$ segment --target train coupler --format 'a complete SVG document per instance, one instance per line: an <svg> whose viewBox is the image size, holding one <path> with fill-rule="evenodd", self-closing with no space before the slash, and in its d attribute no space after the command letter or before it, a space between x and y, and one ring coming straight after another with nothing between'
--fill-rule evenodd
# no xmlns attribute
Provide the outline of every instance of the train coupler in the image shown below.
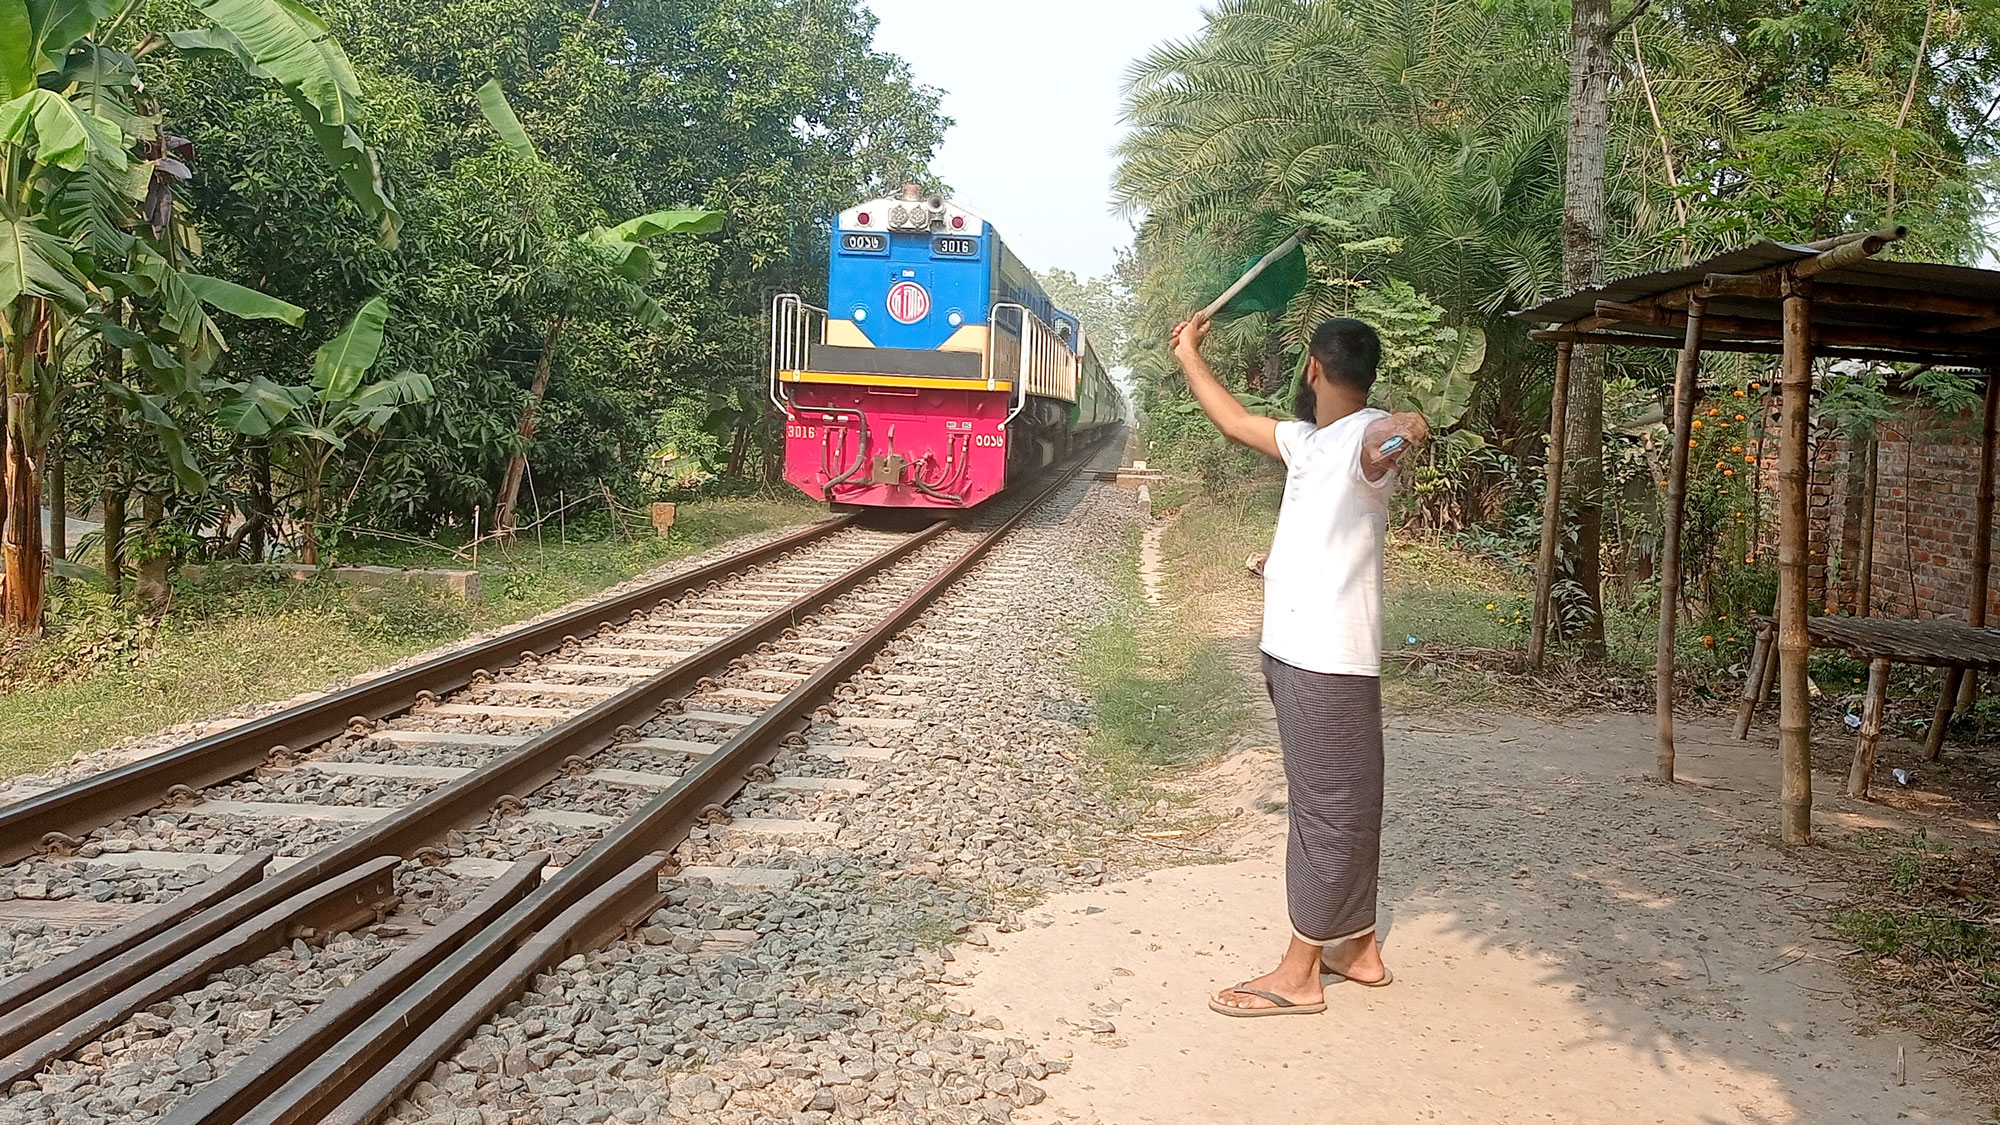
<svg viewBox="0 0 2000 1125"><path fill-rule="evenodd" d="M871 461L869 483L873 485L899 485L903 483L908 467L907 459L899 454L890 453L876 456Z"/></svg>

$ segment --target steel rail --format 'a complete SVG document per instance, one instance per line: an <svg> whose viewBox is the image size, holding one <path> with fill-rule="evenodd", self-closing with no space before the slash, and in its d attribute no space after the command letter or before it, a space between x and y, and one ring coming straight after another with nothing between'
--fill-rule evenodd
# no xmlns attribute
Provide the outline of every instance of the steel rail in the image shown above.
<svg viewBox="0 0 2000 1125"><path fill-rule="evenodd" d="M11 1012L29 1000L97 965L120 955L151 938L229 899L262 879L273 853L261 850L250 853L223 872L187 890L169 902L42 965L0 984L0 1012Z"/></svg>
<svg viewBox="0 0 2000 1125"><path fill-rule="evenodd" d="M802 724L814 707L912 621L1042 503L1076 476L1098 447L1094 446L999 526L986 533L868 630L571 863L567 864L502 918L298 1073L297 1077L249 1114L225 1120L263 1125L294 1125L322 1121L359 1125L380 1119L406 1091L533 976L526 966L546 963L540 955L506 958L536 942L570 950L591 947L580 935L564 931L585 904L634 871L668 863L664 857L686 839L688 828L714 813L774 757L781 739ZM587 912L590 925L600 930L610 922L601 912ZM651 910L649 906L622 919L629 926Z"/></svg>
<svg viewBox="0 0 2000 1125"><path fill-rule="evenodd" d="M43 974L12 1008L0 1009L0 1051L10 1051L50 1031L62 1021L64 1010L82 996L91 1004L115 995L164 964L236 926L246 918L320 882L382 855L410 856L452 828L487 814L500 797L532 791L558 775L567 759L586 756L620 739L622 729L645 722L732 660L790 628L800 618L839 597L950 528L942 520L887 547L841 575L596 706L551 727L514 750L335 842L332 846L134 946L120 956L102 962L70 962L68 975Z"/></svg>
<svg viewBox="0 0 2000 1125"><path fill-rule="evenodd" d="M56 1013L61 1022L32 1041L12 1049L0 1062L0 1090L8 1087L97 1038L125 1020L131 1012L189 988L213 972L252 961L286 944L301 927L323 932L341 932L378 918L398 900L393 883L398 858L386 855L307 888L197 946L115 994L99 998L95 1003L72 998Z"/></svg>
<svg viewBox="0 0 2000 1125"><path fill-rule="evenodd" d="M548 853L530 853L492 881L481 894L411 945L404 947L301 1018L173 1108L162 1125L180 1125L184 1122L236 1120L291 1079L310 1059L319 1056L368 1016L384 997L396 995L430 969L455 947L481 930L539 885Z"/></svg>
<svg viewBox="0 0 2000 1125"><path fill-rule="evenodd" d="M524 989L534 976L575 953L590 949L657 909L667 899L659 886L661 874L672 863L664 854L649 854L635 860L561 912L552 922L513 946L493 945L486 950L494 955L513 950L496 968L466 982L470 986L453 1001L450 993L421 993L422 1009L405 1017L406 1042L393 1051L382 1039L369 1040L362 1055L342 1055L338 1047L324 1061L316 1059L296 1083L309 1084L310 1099L303 1103L285 1103L283 1091L242 1121L356 1123L374 1121L462 1040L465 1033Z"/></svg>
<svg viewBox="0 0 2000 1125"><path fill-rule="evenodd" d="M303 749L339 735L355 717L377 720L409 710L422 692L443 694L465 688L477 672L514 662L522 652L546 653L560 647L568 637L590 633L747 567L756 566L851 524L851 514L825 520L767 543L601 602L580 608L224 731L0 807L0 864L22 859L53 843L62 846L111 821L160 805L176 784L198 789L248 774L264 762L274 745Z"/></svg>

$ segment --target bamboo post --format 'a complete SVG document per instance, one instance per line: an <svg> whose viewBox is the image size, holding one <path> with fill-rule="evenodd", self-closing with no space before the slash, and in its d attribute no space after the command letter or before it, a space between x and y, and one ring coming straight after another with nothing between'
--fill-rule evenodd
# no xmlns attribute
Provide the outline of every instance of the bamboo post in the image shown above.
<svg viewBox="0 0 2000 1125"><path fill-rule="evenodd" d="M1696 296L1689 301L1684 344L1677 360L1673 420L1674 445L1670 453L1667 505L1660 568L1660 607L1655 676L1657 737L1656 754L1656 777L1671 784L1675 770L1674 721L1677 617L1680 588L1681 552L1689 456L1702 342L1702 320L1706 302Z"/></svg>
<svg viewBox="0 0 2000 1125"><path fill-rule="evenodd" d="M1541 539L1537 567L1537 584L1532 609L1531 633L1528 660L1531 667L1541 667L1545 659L1550 623L1556 552L1560 533L1568 387L1573 345L1566 341L1557 345L1545 475L1546 485Z"/></svg>
<svg viewBox="0 0 2000 1125"><path fill-rule="evenodd" d="M1760 628L1757 634L1735 725L1734 736L1739 741L1746 740L1755 710L1768 690L1767 670L1772 656L1774 628Z"/></svg>
<svg viewBox="0 0 2000 1125"><path fill-rule="evenodd" d="M1978 490L1969 590L1968 623L1974 627L1985 627L1988 613L1995 493L1996 441L2000 441L2000 370L1989 368L1984 373L1986 377ZM1977 672L1968 668L1963 677L1958 702L1960 710L1969 711L1976 698Z"/></svg>
<svg viewBox="0 0 2000 1125"><path fill-rule="evenodd" d="M1779 477L1780 536L1779 555L1779 592L1777 602L1780 707L1779 744L1781 763L1781 836L1786 843L1802 844L1810 841L1811 783L1811 748L1806 581L1808 521L1806 477L1808 418L1812 369L1810 292L1808 284L1787 273L1784 284Z"/></svg>
<svg viewBox="0 0 2000 1125"><path fill-rule="evenodd" d="M1850 797L1863 798L1867 796L1881 734L1883 713L1891 663L1886 657L1875 657L1870 664L1870 671L1861 724L1847 785L1847 792Z"/></svg>
<svg viewBox="0 0 2000 1125"><path fill-rule="evenodd" d="M1864 618L1871 616L1872 600L1872 578L1877 499L1878 495L1879 432L1871 429L1867 442L1857 577L1857 616Z"/></svg>
<svg viewBox="0 0 2000 1125"><path fill-rule="evenodd" d="M1978 492L1968 598L1968 623L1978 628L1985 624L1990 574L1992 527L1995 480L1995 455L1996 427L2000 427L2000 381L1991 377L1994 373L1989 370L1984 402ZM1970 685L1972 673L1962 668L1946 668L1941 679L1939 697L1924 747L1924 758L1929 761L1939 760L1956 709L1970 706L1970 700L1962 697L1961 692Z"/></svg>
<svg viewBox="0 0 2000 1125"><path fill-rule="evenodd" d="M1928 761L1936 761L1940 757L1946 734L1953 717L1960 683L1964 673L1962 668L1950 667L1944 669L1940 680L1939 695L1924 747L1924 758Z"/></svg>

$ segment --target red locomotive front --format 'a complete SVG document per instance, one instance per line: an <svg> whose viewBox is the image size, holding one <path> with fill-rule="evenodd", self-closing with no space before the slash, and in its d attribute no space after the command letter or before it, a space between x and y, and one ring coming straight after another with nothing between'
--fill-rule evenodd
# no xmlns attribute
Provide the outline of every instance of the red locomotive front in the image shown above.
<svg viewBox="0 0 2000 1125"><path fill-rule="evenodd" d="M791 409L786 428L786 479L807 494L838 504L874 507L968 507L985 501L1006 486L1007 436L1004 425L1010 405L1008 393L929 388L797 382L789 385Z"/></svg>
<svg viewBox="0 0 2000 1125"><path fill-rule="evenodd" d="M774 301L770 361L770 398L786 415L786 479L813 498L853 507L962 508L977 505L1065 455L1075 440L1117 423L1123 412L1075 317L1055 307L1040 285L984 219L938 196L924 197L911 185L898 199L876 199L842 212L834 225L825 309L786 294Z"/></svg>

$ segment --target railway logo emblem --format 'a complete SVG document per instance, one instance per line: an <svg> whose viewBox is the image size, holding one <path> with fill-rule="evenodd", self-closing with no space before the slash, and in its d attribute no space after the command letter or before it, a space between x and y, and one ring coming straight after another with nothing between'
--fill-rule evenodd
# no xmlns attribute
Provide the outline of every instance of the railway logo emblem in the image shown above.
<svg viewBox="0 0 2000 1125"><path fill-rule="evenodd" d="M930 295L918 282L900 280L890 288L886 300L886 306L890 316L900 323L911 324L923 320L928 314L930 307Z"/></svg>

